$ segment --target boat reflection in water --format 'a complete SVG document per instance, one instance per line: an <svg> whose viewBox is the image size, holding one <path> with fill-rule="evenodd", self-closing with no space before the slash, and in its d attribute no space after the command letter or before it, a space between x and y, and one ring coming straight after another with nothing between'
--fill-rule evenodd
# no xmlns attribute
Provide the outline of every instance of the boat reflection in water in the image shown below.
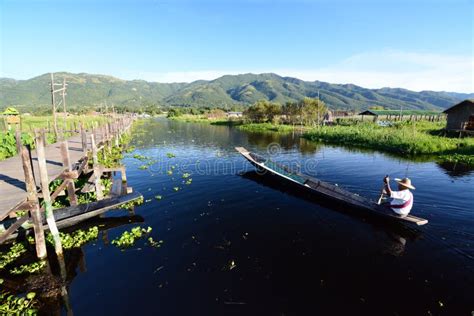
<svg viewBox="0 0 474 316"><path fill-rule="evenodd" d="M262 185L305 200L319 205L323 207L337 211L347 215L357 220L360 220L372 226L375 238L380 241L383 246L382 252L396 256L402 256L408 242L413 242L422 237L422 232L415 228L409 227L400 222L387 221L375 216L357 211L353 211L350 207L342 206L314 196L305 191L301 191L290 182L283 180L279 177L268 172L262 173L255 171L249 171L240 175L244 178L256 182Z"/></svg>

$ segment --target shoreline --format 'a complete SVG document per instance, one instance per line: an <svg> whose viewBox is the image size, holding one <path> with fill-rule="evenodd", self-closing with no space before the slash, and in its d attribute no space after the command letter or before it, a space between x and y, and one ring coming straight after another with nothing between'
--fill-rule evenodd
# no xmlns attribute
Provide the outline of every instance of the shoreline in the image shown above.
<svg viewBox="0 0 474 316"><path fill-rule="evenodd" d="M286 133L295 131L302 132L301 137L313 142L340 145L346 147L370 149L406 157L434 157L433 161L455 163L459 163L474 168L474 138L470 137L461 138L444 136L442 132L444 122L429 122L425 121L396 123L389 127L382 127L370 122L347 125L337 125L314 127L268 123L246 123L242 120L238 121L230 121L226 119L210 119L188 115L183 117L173 117L168 119L190 123L198 123L214 125L230 125L247 132L269 132Z"/></svg>

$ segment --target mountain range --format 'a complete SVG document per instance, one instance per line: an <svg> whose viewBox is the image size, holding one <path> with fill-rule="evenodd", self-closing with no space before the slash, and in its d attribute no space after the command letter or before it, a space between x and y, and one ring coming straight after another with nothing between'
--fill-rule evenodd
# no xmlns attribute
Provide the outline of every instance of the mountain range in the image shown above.
<svg viewBox="0 0 474 316"><path fill-rule="evenodd" d="M189 83L160 83L141 80L123 80L111 76L82 73L76 74L63 72L54 74L59 83L65 78L67 82L67 108L98 107L105 103L119 107L138 108L146 106L174 106L243 107L262 99L282 103L299 100L305 97L320 97L330 108L358 110L374 106L382 106L388 109L409 109L440 110L451 106L461 100L474 97L474 93L469 94L463 93L426 91L416 92L399 88L368 89L352 84L334 84L318 81L306 81L289 77L283 77L273 73L255 74L226 75L211 81L200 80ZM25 109L49 108L51 100L50 87L50 74L45 74L26 80L18 80L7 78L0 78L0 108L14 106Z"/></svg>

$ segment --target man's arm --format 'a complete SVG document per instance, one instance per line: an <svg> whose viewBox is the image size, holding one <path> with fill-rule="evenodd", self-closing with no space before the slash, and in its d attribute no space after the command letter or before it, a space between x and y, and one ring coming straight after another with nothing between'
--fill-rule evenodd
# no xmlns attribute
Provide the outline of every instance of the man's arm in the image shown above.
<svg viewBox="0 0 474 316"><path fill-rule="evenodd" d="M392 195L392 191L390 187L390 179L387 175L385 178L384 176L385 190L388 196L391 196Z"/></svg>

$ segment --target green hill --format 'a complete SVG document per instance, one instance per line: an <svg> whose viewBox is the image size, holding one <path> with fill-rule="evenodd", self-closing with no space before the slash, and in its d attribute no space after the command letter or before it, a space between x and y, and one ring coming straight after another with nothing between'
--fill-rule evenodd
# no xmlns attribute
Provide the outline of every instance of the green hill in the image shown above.
<svg viewBox="0 0 474 316"><path fill-rule="evenodd" d="M262 99L282 103L299 100L305 97L316 97L319 91L320 98L332 108L339 109L364 109L370 106L383 106L388 109L399 109L401 105L406 109L439 110L450 106L472 94L427 91L417 92L396 88L368 89L351 84L332 84L318 81L310 82L288 77L282 77L273 73L257 74L227 75L211 81L201 80L189 83L160 83L137 80L128 81L104 75L61 73L55 73L58 82L65 78L68 84L67 103L69 108L97 107L105 103L121 107L137 108L149 105L174 106L191 106L230 107L234 105L245 106ZM12 106L31 111L43 108L47 109L50 105L49 73L28 80L0 79L0 109Z"/></svg>

